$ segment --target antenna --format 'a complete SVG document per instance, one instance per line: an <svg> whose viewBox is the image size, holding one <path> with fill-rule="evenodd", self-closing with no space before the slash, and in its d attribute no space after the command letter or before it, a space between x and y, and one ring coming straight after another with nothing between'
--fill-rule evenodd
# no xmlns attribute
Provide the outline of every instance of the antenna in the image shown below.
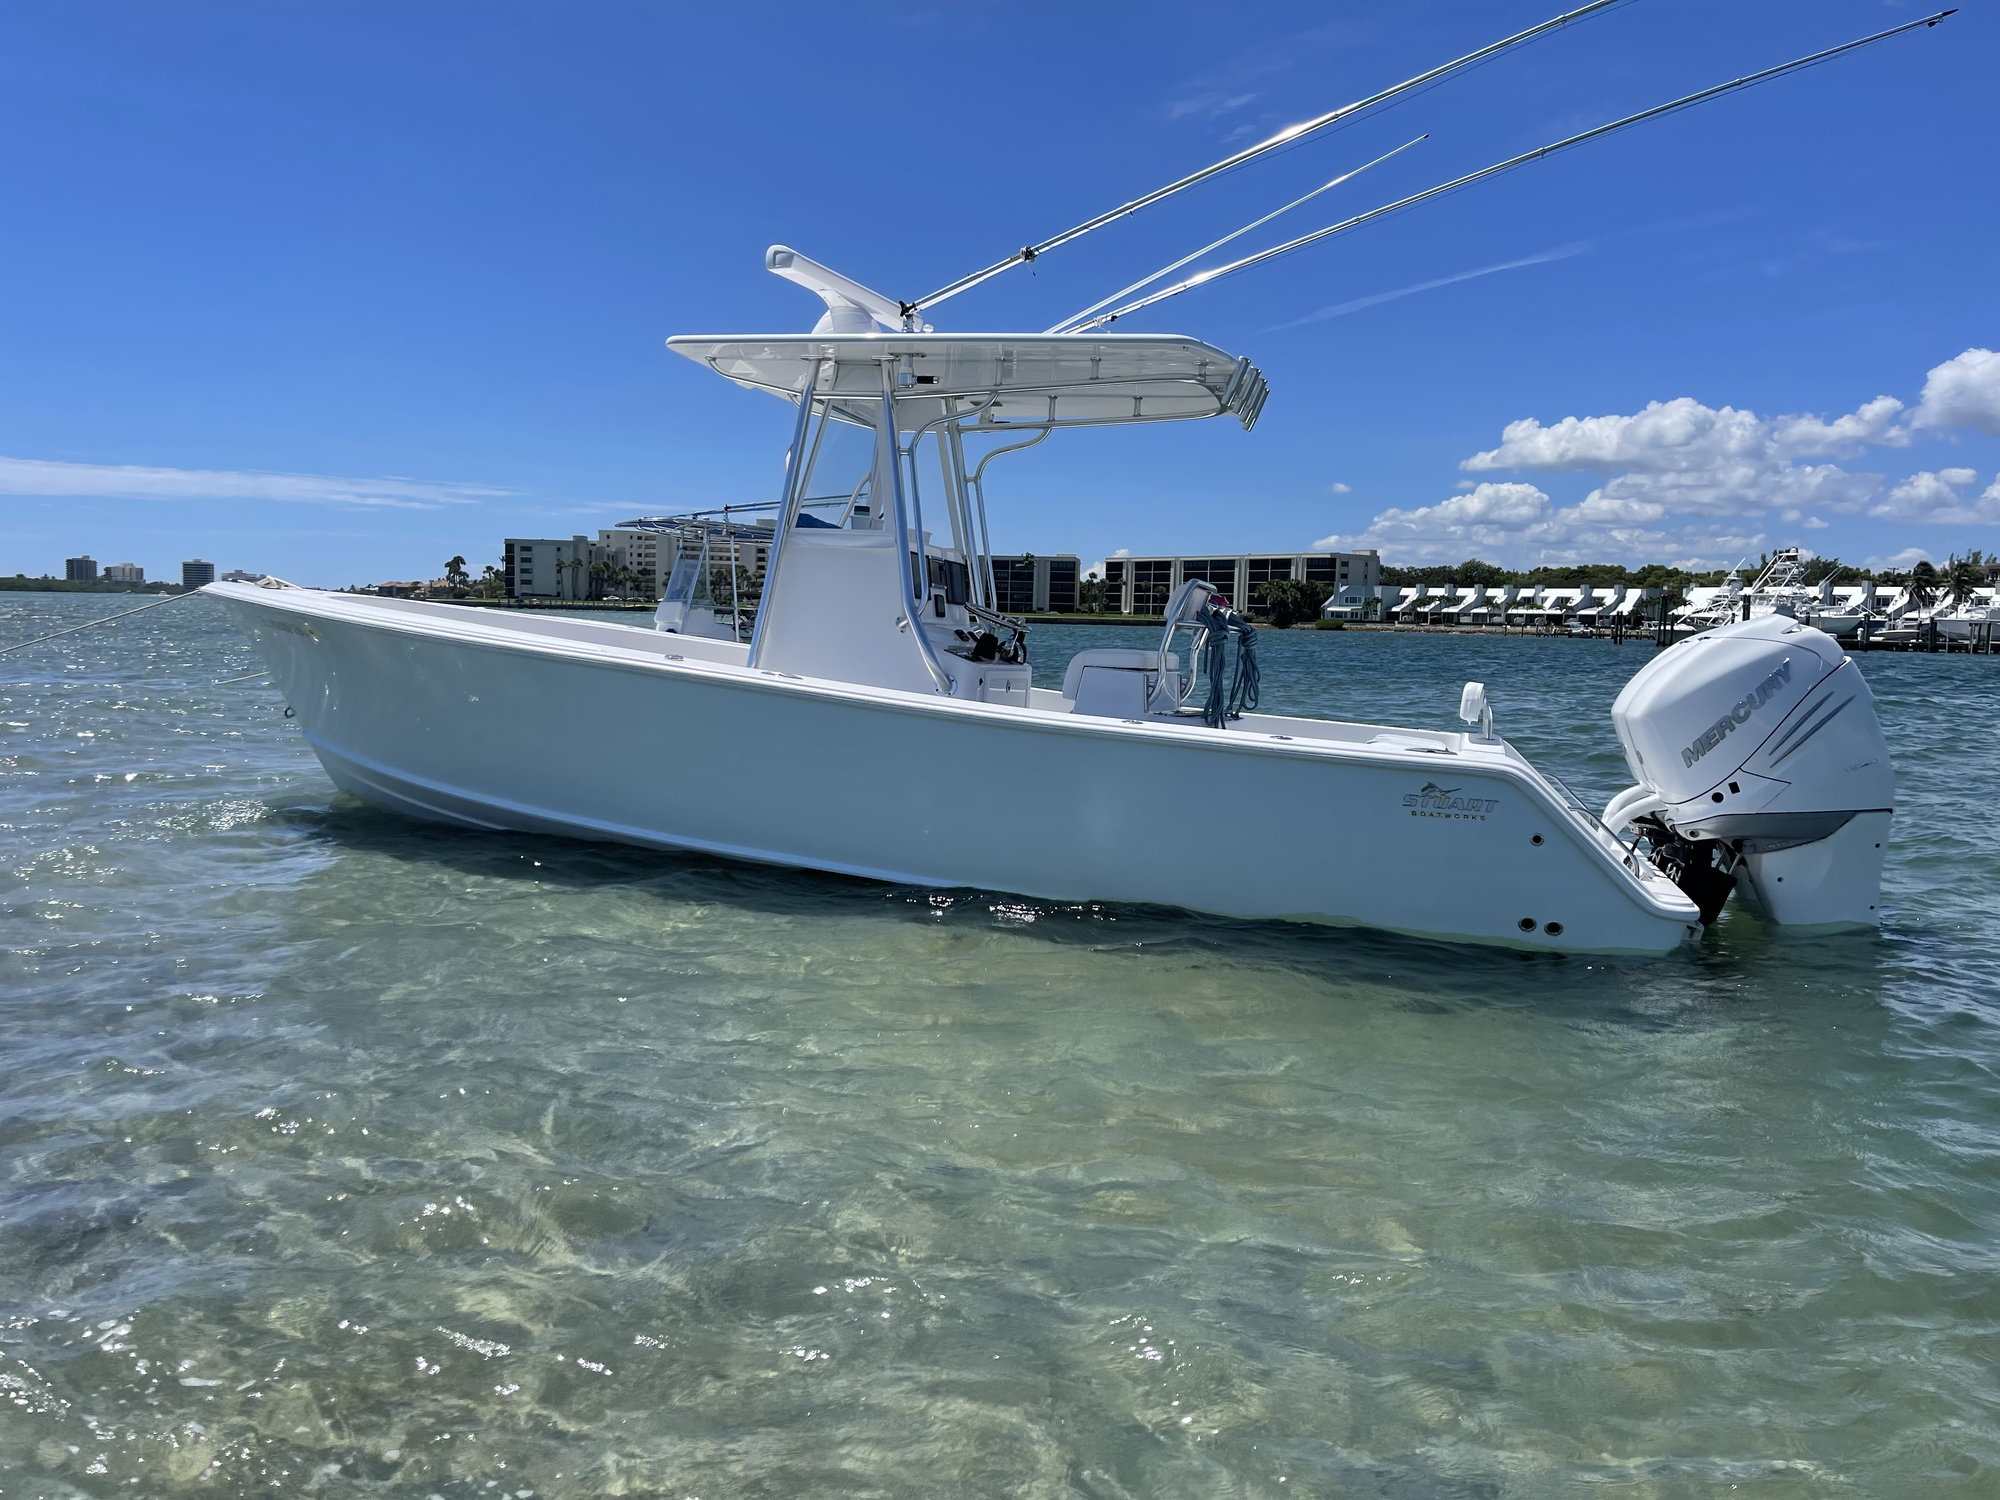
<svg viewBox="0 0 2000 1500"><path fill-rule="evenodd" d="M775 274L811 290L821 297L827 309L814 329L814 333L861 334L874 332L877 324L893 332L906 328L905 312L897 302L783 245L774 245L767 250L766 268Z"/></svg>
<svg viewBox="0 0 2000 1500"><path fill-rule="evenodd" d="M1584 5L1369 96L1305 122L1289 126L1272 137L1208 167L1090 219L1044 241L1026 247L984 269L968 275L916 301L902 305L903 315L911 317L1016 265L1034 261L1047 252L1096 229L1315 132L1369 108L1612 5L1621 0L1594 0Z"/></svg>
<svg viewBox="0 0 2000 1500"><path fill-rule="evenodd" d="M1176 295L1439 196L1613 132L1803 68L1916 28L1934 26L1957 10L1953 8L1662 104L1517 156L1239 260L1200 273L1070 328L1069 332L1085 332Z"/></svg>
<svg viewBox="0 0 2000 1500"><path fill-rule="evenodd" d="M1296 199L1114 293L1047 330L1051 334L1061 333L1095 313L1124 297L1286 213L1429 137L1425 133L1358 167L1336 177Z"/></svg>

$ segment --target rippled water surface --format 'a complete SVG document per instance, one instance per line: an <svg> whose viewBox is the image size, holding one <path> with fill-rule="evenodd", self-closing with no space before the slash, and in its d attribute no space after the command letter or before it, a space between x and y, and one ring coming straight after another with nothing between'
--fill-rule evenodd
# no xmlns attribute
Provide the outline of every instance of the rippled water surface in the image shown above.
<svg viewBox="0 0 2000 1500"><path fill-rule="evenodd" d="M531 837L471 835L404 822L333 793L267 685L214 603L196 599L0 660L0 1484L6 1496L1031 1497L1993 1496L2000 1493L2000 1004L1998 660L1880 655L1863 658L1898 754L1901 795L1883 935L1801 941L1734 915L1682 956L1618 962L1465 950L1379 936L908 889ZM1594 800L1623 785L1607 706L1646 645L1298 632L1265 636L1266 706L1448 726L1463 678L1488 682L1502 731ZM1198 805L1176 808L1193 858L1254 863L1285 825ZM0 594L0 643L120 607L103 596ZM1048 665L1093 635L1051 628L1037 637Z"/></svg>

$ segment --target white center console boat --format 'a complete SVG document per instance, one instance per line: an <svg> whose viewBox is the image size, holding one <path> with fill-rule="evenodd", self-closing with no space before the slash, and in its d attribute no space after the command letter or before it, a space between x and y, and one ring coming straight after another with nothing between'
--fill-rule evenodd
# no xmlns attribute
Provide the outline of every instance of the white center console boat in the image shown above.
<svg viewBox="0 0 2000 1500"><path fill-rule="evenodd" d="M1067 430L1232 416L1251 428L1267 392L1251 363L1193 338L1153 334L944 334L893 330L854 286L779 248L770 265L819 289L830 310L815 333L672 338L675 353L796 408L763 595L749 639L265 585L211 584L264 653L329 776L352 793L425 819L692 850L920 885L986 888L1050 900L1160 903L1229 916L1355 924L1435 938L1559 951L1662 952L1695 935L1742 875L1775 920L1820 925L1872 922L1889 797L1887 761L1864 684L1828 636L1780 616L1725 627L1666 650L1622 694L1615 717L1640 785L1599 818L1494 733L1482 689L1468 684L1458 730L1338 722L1255 712L1254 634L1200 582L1179 590L1152 649L1083 651L1063 666L1059 688L1032 686L1025 627L994 607L983 478L994 458ZM1249 862L1224 861L1189 841L1184 813L1197 805L1281 834Z"/></svg>
<svg viewBox="0 0 2000 1500"><path fill-rule="evenodd" d="M1232 416L1253 427L1267 388L1249 361L1183 335L1109 333L1112 323L1160 302L1560 152L1943 20L1943 11L1626 116L1147 292L1147 286L1408 148L1400 146L1040 333L935 334L924 318L942 302L1134 212L1453 72L1613 7L1589 3L1277 135L912 301L896 301L778 246L766 267L820 295L827 310L812 332L675 337L674 352L796 409L782 492L772 509L768 561L749 634L732 551L726 602L708 584L717 541L745 542L730 521L683 536L654 630L265 585L211 584L262 649L320 760L338 786L411 814L477 828L528 830L724 855L922 885L982 887L1056 901L1154 902L1231 916L1353 924L1449 940L1577 952L1663 952L1687 940L1740 889L1777 922L1811 927L1872 925L1893 785L1868 690L1831 637L1783 613L1720 624L1658 655L1620 695L1613 717L1638 784L1598 817L1494 733L1481 686L1465 686L1459 731L1336 722L1256 712L1255 634L1199 579L1182 585L1152 649L1083 651L1063 666L1059 687L1032 685L1025 625L999 612L991 574L983 476L995 459L1064 431ZM1190 808L1279 835L1242 864L1219 859L1188 832Z"/></svg>

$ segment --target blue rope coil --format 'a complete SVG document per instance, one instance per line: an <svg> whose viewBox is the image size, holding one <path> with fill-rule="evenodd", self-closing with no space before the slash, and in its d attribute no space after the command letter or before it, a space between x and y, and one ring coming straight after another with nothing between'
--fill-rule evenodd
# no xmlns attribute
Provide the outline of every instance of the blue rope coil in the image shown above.
<svg viewBox="0 0 2000 1500"><path fill-rule="evenodd" d="M1253 624L1228 606L1211 601L1204 604L1194 617L1202 632L1195 649L1207 687L1202 716L1207 727L1221 728L1259 706L1261 679L1256 653L1256 632ZM1226 670L1230 637L1235 636L1237 647L1233 673Z"/></svg>

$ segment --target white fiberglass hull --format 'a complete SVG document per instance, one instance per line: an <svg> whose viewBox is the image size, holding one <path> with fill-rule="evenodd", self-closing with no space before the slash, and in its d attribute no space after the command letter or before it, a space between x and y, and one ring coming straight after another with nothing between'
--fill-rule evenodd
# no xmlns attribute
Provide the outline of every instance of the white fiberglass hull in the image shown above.
<svg viewBox="0 0 2000 1500"><path fill-rule="evenodd" d="M2000 610L1980 610L1963 614L1938 614L1934 619L1940 638L1956 641L1966 641L1978 638L1983 640L1991 636L2000 637Z"/></svg>
<svg viewBox="0 0 2000 1500"><path fill-rule="evenodd" d="M1189 723L1106 719L765 673L727 658L735 646L594 625L585 641L447 606L400 606L313 591L213 585L260 647L330 777L345 790L412 814L471 826L609 839L934 886L989 888L1046 900L1162 903L1227 916L1359 925L1446 939L1561 951L1658 952L1678 946L1698 929L1694 905L1665 878L1635 860L1512 750L1450 734L1402 732L1401 743L1370 743L1382 730L1258 716L1226 731ZM1217 848L1215 829L1230 830L1234 848Z"/></svg>

